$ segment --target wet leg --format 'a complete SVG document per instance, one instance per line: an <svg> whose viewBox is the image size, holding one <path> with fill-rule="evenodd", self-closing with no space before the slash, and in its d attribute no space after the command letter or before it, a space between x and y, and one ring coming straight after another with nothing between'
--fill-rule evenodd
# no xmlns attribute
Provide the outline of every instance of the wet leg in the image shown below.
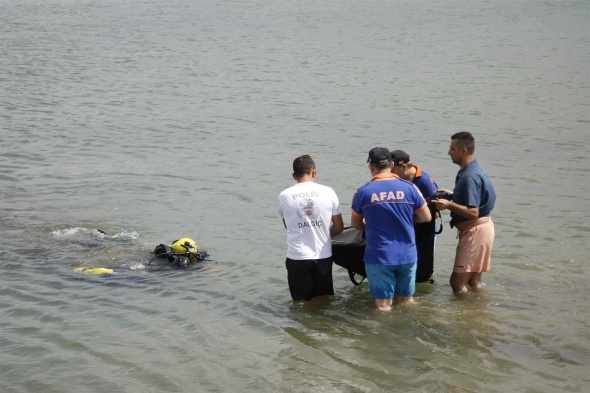
<svg viewBox="0 0 590 393"><path fill-rule="evenodd" d="M472 288L479 289L483 287L481 280L482 274L483 273L471 273L471 278L470 278L468 283Z"/></svg>
<svg viewBox="0 0 590 393"><path fill-rule="evenodd" d="M395 295L393 301L394 304L399 305L408 305L415 304L414 298L411 296L405 296Z"/></svg>
<svg viewBox="0 0 590 393"><path fill-rule="evenodd" d="M387 311L391 310L392 303L393 299L374 299L374 304L378 311Z"/></svg>
<svg viewBox="0 0 590 393"><path fill-rule="evenodd" d="M459 294L467 292L467 284L469 283L472 273L457 273L453 272L450 278L450 284L454 293Z"/></svg>

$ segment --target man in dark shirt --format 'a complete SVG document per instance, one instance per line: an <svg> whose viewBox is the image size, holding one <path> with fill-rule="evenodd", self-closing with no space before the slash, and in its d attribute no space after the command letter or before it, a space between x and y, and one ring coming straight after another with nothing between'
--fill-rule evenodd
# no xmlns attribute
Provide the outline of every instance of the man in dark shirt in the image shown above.
<svg viewBox="0 0 590 393"><path fill-rule="evenodd" d="M414 226L418 258L416 273L416 282L432 282L432 275L434 271L434 257L436 238L436 234L441 232L437 226L436 220L438 213L429 205L431 211L432 221L423 223L415 223ZM412 182L420 191L425 199L429 198L438 191L438 186L433 177L410 160L409 154L402 150L395 150L391 152L392 168L392 172L402 179Z"/></svg>
<svg viewBox="0 0 590 393"><path fill-rule="evenodd" d="M491 254L494 238L494 225L489 215L494 207L496 196L492 183L488 175L475 159L475 141L470 132L460 132L453 135L448 153L454 163L460 166L455 182L455 187L453 191L453 200L435 199L434 204L438 210L450 210L451 221L450 222L451 228L456 227L459 233L459 241L456 251L455 264L450 280L451 287L455 293L462 293L467 292L467 284L472 288L482 288L481 277L483 272L489 271L490 267Z"/></svg>

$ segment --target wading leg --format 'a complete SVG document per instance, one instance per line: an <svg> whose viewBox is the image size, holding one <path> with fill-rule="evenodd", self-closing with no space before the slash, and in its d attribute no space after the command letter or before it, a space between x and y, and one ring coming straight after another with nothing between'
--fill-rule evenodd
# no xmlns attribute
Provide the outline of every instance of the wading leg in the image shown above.
<svg viewBox="0 0 590 393"><path fill-rule="evenodd" d="M453 272L450 278L450 284L454 293L459 294L467 292L467 285L470 281L472 273L457 273Z"/></svg>
<svg viewBox="0 0 590 393"><path fill-rule="evenodd" d="M471 273L471 277L468 282L471 287L477 289L482 288L482 283L481 281L482 273Z"/></svg>
<svg viewBox="0 0 590 393"><path fill-rule="evenodd" d="M374 304L378 311L387 311L391 310L392 303L392 299L374 299Z"/></svg>

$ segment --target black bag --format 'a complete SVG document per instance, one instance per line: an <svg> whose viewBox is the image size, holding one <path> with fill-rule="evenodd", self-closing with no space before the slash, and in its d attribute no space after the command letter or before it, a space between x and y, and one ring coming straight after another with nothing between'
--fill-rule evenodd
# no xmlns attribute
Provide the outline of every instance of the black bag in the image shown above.
<svg viewBox="0 0 590 393"><path fill-rule="evenodd" d="M332 239L332 257L334 263L348 270L349 276L354 285L358 285L363 282L367 276L364 263L364 256L366 244L366 240L364 236L364 232L351 227L345 227L343 232ZM425 223L415 223L414 227L415 233L418 258L416 273L416 283L433 282L431 277L434 271L434 258L435 236L435 221L433 208L430 208L434 218L429 222ZM355 273L363 277L359 283L355 278Z"/></svg>
<svg viewBox="0 0 590 393"><path fill-rule="evenodd" d="M442 215L431 202L434 199L441 199L452 200L453 195L442 191L438 191L427 199L429 208L432 216L432 221L425 223L415 223L414 226L418 259L416 275L416 283L427 282L433 283L434 281L431 277L434 271L434 260L435 236L443 232ZM435 231L436 216L438 213L440 220L440 225L439 232Z"/></svg>
<svg viewBox="0 0 590 393"><path fill-rule="evenodd" d="M359 285L363 282L367 275L365 270L364 257L366 242L363 231L358 230L352 227L345 227L342 233L332 239L332 258L334 263L348 270L349 276L354 285ZM363 277L359 283L355 278L355 273Z"/></svg>
<svg viewBox="0 0 590 393"><path fill-rule="evenodd" d="M418 258L416 272L416 283L427 282L434 282L431 278L434 271L434 258L435 236L435 220L433 215L433 219L429 222L423 223L415 223L414 226Z"/></svg>

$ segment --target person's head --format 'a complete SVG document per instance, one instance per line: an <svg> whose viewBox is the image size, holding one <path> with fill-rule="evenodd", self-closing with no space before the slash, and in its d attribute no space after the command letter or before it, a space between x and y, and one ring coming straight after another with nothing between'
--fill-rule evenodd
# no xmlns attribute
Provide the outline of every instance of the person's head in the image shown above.
<svg viewBox="0 0 590 393"><path fill-rule="evenodd" d="M369 151L367 162L369 166L374 168L378 172L382 171L386 169L391 170L391 154L387 148L379 147L375 147Z"/></svg>
<svg viewBox="0 0 590 393"><path fill-rule="evenodd" d="M298 157L293 161L293 177L295 180L299 180L307 175L315 178L316 168L315 163L312 158L308 155L302 155Z"/></svg>
<svg viewBox="0 0 590 393"><path fill-rule="evenodd" d="M453 163L463 166L471 160L474 154L475 150L475 141L471 133L467 132L458 132L451 136L451 142L448 154L451 156Z"/></svg>
<svg viewBox="0 0 590 393"><path fill-rule="evenodd" d="M401 150L394 150L391 154L391 160L393 165L391 172L403 179L407 179L412 177L411 170L413 168L413 164L410 159L410 156L405 152Z"/></svg>

